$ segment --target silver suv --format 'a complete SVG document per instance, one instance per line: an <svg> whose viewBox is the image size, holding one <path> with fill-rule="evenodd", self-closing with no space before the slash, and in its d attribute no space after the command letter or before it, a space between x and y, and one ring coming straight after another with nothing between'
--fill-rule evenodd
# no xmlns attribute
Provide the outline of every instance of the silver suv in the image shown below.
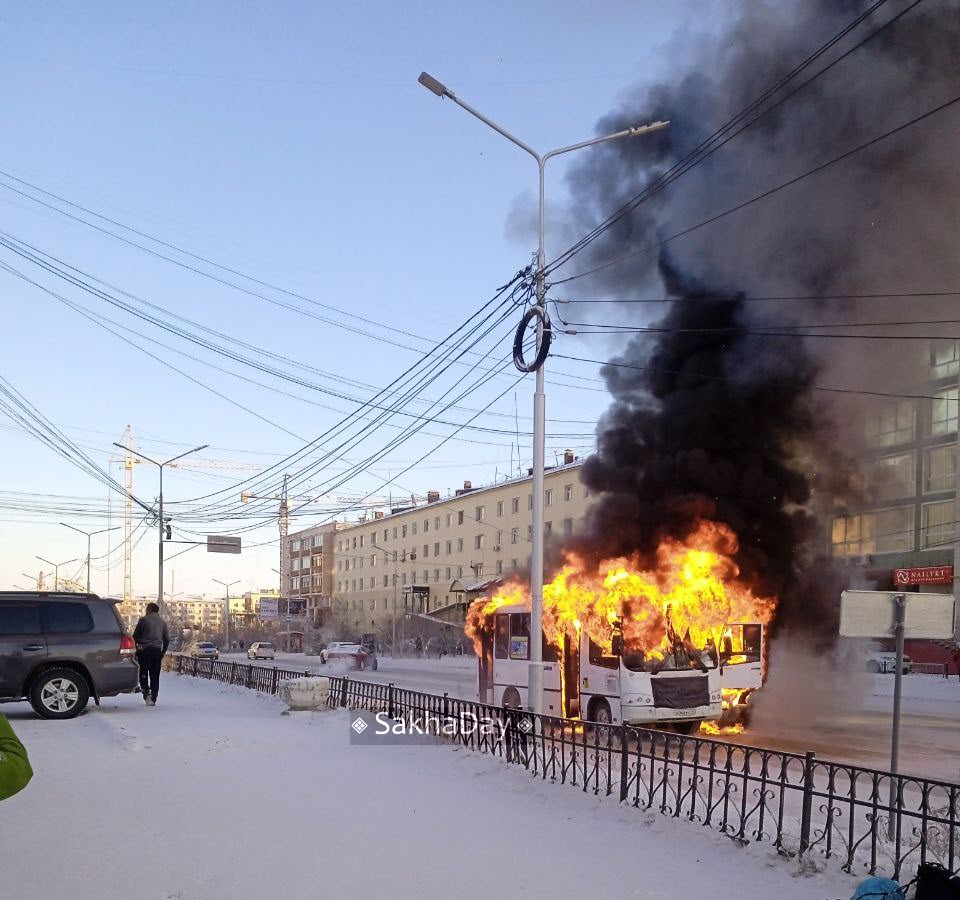
<svg viewBox="0 0 960 900"><path fill-rule="evenodd" d="M114 600L103 599L95 595L58 592L0 592L0 702L29 701L39 716L52 719L72 719L84 710L91 696L98 704L100 698L134 691L139 679L133 639L125 634Z"/></svg>

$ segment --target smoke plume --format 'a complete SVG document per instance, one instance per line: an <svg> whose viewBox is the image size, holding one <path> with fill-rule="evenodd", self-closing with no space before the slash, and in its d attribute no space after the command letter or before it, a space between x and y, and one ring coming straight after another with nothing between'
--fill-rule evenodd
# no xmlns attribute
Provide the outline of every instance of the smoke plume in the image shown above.
<svg viewBox="0 0 960 900"><path fill-rule="evenodd" d="M614 401L598 427L598 452L583 466L583 483L599 495L578 551L598 558L654 550L663 537L685 538L703 517L731 525L741 541L735 561L759 594L780 598L778 625L832 636L843 577L831 568L826 523L838 504L853 498L860 464L864 396L826 392L823 387L902 392L923 382L928 344L903 335L944 334L944 326L852 328L851 324L948 318L954 299L916 297L850 299L849 295L953 291L960 282L960 257L955 248L960 218L960 155L956 151L958 112L956 105L756 203L674 240L670 236L768 190L960 94L960 4L955 0L889 0L802 75L804 80L902 12L897 20L620 221L558 274L558 278L627 257L552 292L573 301L563 315L572 321L631 323L664 329L635 336L602 371ZM671 120L666 131L605 145L570 173L571 220L580 234L648 185L867 8L867 2L753 3L720 39L670 49L674 59L693 59L688 73L633 92L597 128L603 134L655 119ZM757 331L825 324L824 332L901 336L897 341L760 335ZM576 305L578 297L630 301L671 299L666 307L640 303Z"/></svg>

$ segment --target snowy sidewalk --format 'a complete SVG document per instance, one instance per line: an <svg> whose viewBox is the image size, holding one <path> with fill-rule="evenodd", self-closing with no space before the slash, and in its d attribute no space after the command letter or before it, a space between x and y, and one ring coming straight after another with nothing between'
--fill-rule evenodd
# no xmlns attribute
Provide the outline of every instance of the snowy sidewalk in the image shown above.
<svg viewBox="0 0 960 900"><path fill-rule="evenodd" d="M852 895L854 881L837 871L806 877L766 845L742 848L715 832L531 778L493 758L449 747L350 747L347 712L337 711L281 717L279 701L237 688L166 675L157 709L146 709L136 696L121 697L68 722L40 722L23 704L5 708L31 756L37 774L28 789L0 806L0 867L6 892L20 900L125 900L134 896L148 900L306 900L321 897L389 897L513 898L714 896L719 888L744 900L843 898Z"/></svg>

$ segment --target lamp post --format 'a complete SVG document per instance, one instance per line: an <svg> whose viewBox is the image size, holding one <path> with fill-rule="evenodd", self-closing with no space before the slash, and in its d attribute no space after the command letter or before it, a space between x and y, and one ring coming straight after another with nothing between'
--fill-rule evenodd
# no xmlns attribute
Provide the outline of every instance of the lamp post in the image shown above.
<svg viewBox="0 0 960 900"><path fill-rule="evenodd" d="M60 524L87 537L86 572L86 590L89 595L91 588L91 541L92 537L97 535L115 530L119 530L120 526L101 529L90 532L84 530L66 523L61 522Z"/></svg>
<svg viewBox="0 0 960 900"><path fill-rule="evenodd" d="M532 494L533 498L531 572L531 616L529 686L530 708L536 713L541 713L543 706L542 630L543 554L545 423L545 366L541 365L536 371L534 403L533 472ZM536 304L539 310L537 335L538 349L543 338L544 324L549 322L546 312L545 257L545 166L550 159L577 150L616 139L639 136L664 128L669 123L661 121L625 129L615 133L587 140L541 154L455 95L451 90L427 73L423 71L417 80L438 97L449 99L534 158L539 170L538 243L536 283Z"/></svg>
<svg viewBox="0 0 960 900"><path fill-rule="evenodd" d="M230 627L229 622L230 618L229 595L230 588L235 585L240 583L240 581L236 581L228 583L216 579L212 579L217 583L221 585L225 588L225 605L224 614L225 636L224 652L229 652L230 648Z"/></svg>
<svg viewBox="0 0 960 900"><path fill-rule="evenodd" d="M40 556L36 556L37 559L53 567L55 576L55 585L54 590L55 592L59 590L59 576L58 574L60 566L66 565L77 561L77 559L72 559L58 563L53 562Z"/></svg>
<svg viewBox="0 0 960 900"><path fill-rule="evenodd" d="M163 471L164 467L186 456L207 448L210 445L203 445L184 452L174 457L161 462L148 457L141 452L114 441L114 446L120 447L126 453L131 453L158 467L159 473L158 520L158 602L164 612L164 544L165 522L163 514Z"/></svg>

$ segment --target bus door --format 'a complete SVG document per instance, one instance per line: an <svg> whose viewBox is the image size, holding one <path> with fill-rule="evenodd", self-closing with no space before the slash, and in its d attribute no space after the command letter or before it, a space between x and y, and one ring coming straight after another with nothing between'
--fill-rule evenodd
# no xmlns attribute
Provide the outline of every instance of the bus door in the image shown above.
<svg viewBox="0 0 960 900"><path fill-rule="evenodd" d="M580 654L577 640L565 632L563 640L563 715L569 718L577 718L581 717L579 688L580 680Z"/></svg>
<svg viewBox="0 0 960 900"><path fill-rule="evenodd" d="M479 703L493 703L494 672L493 661L494 642L492 631L481 632L481 651L478 657L478 683Z"/></svg>

